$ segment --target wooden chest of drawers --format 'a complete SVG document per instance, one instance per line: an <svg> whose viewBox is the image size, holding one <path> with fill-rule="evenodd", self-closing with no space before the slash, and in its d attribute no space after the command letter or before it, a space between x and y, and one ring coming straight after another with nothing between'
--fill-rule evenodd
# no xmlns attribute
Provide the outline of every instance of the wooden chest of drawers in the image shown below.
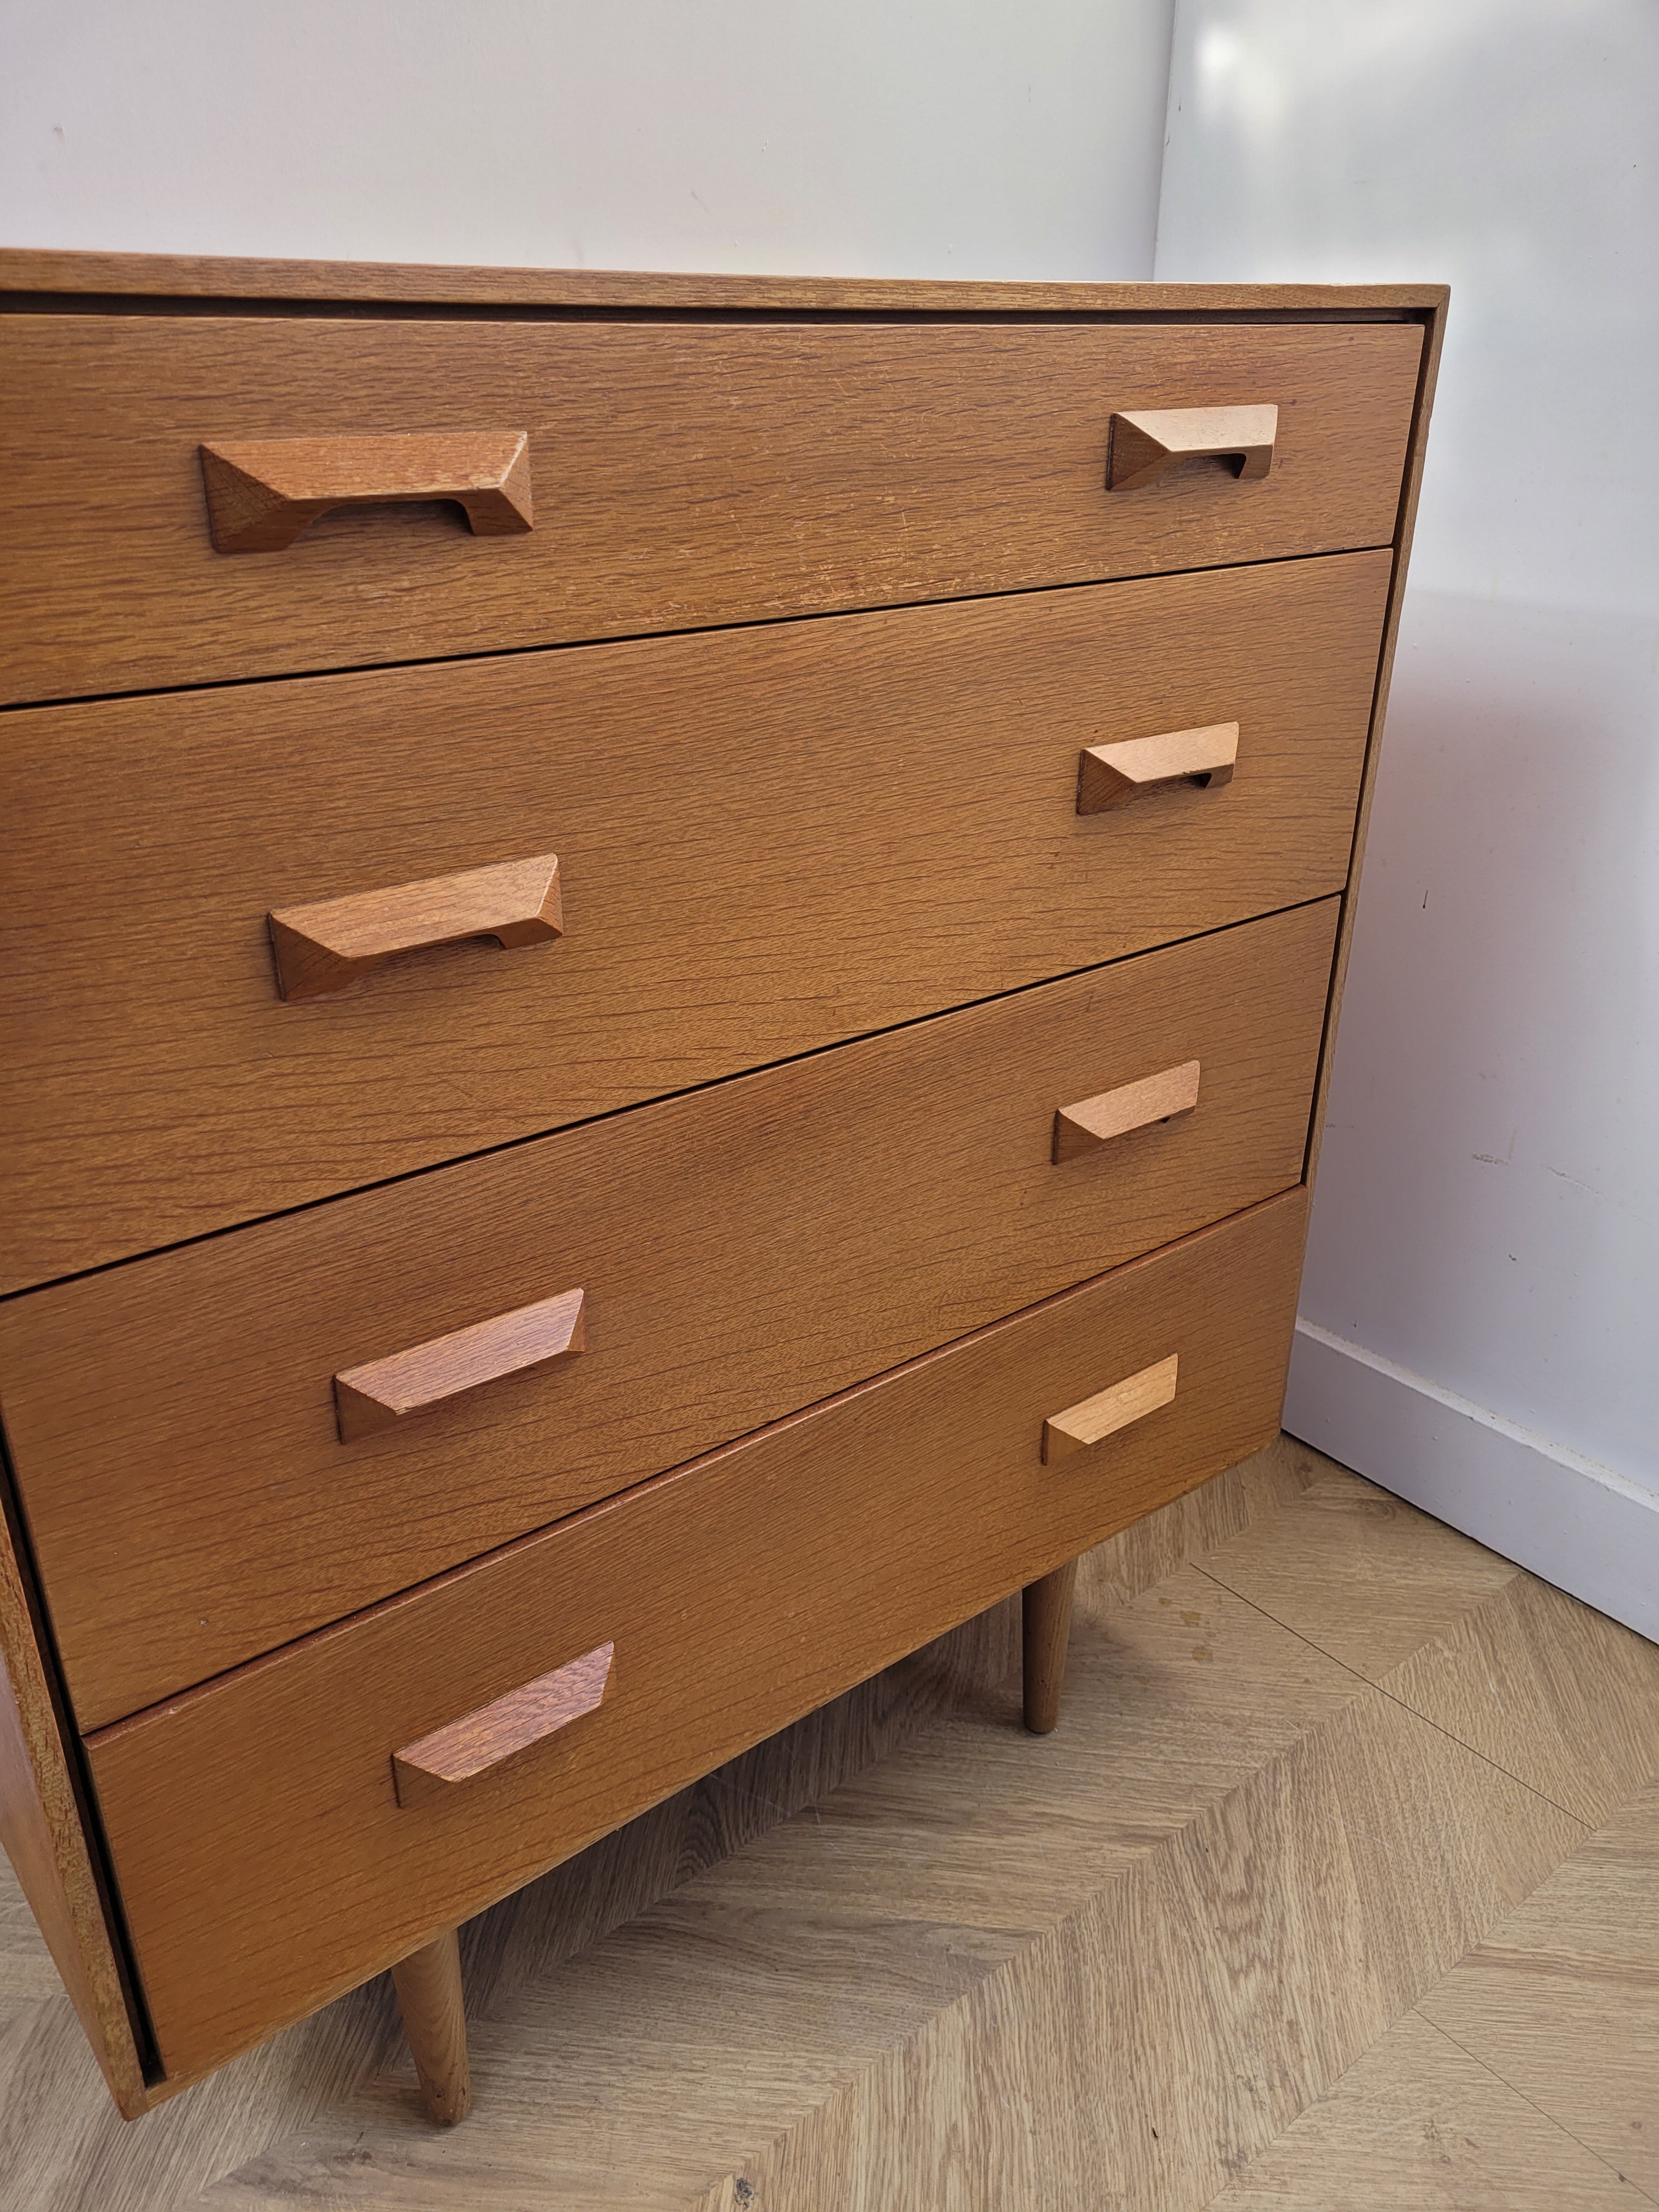
<svg viewBox="0 0 1659 2212"><path fill-rule="evenodd" d="M467 2101L453 1926L696 1776L1022 1587L1030 1725L1054 1725L1076 1556L1262 1443L1277 1428L1329 1047L1446 299L1439 289L916 286L332 267L18 253L0 257L6 390L4 1202L0 1216L0 1395L7 1439L0 1776L6 1842L122 2110L131 2115L389 1965L433 2112L453 2119Z"/></svg>

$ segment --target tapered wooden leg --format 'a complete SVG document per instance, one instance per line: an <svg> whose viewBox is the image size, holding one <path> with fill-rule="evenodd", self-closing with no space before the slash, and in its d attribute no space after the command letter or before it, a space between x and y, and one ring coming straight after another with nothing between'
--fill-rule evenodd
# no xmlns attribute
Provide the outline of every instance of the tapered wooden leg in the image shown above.
<svg viewBox="0 0 1659 2212"><path fill-rule="evenodd" d="M1024 1589L1023 1605L1024 1682L1024 1716L1026 1728L1043 1735L1054 1729L1058 1720L1079 1562L1074 1559Z"/></svg>
<svg viewBox="0 0 1659 2212"><path fill-rule="evenodd" d="M452 2125L465 2118L471 2108L471 2093L457 1931L452 1929L392 1967L407 2043L414 2060L426 2109L436 2122Z"/></svg>

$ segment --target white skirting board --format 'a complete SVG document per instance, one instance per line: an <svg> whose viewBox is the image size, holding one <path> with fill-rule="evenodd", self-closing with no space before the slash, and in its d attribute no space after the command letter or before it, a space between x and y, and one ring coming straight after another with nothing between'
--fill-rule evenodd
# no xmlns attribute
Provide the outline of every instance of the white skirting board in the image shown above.
<svg viewBox="0 0 1659 2212"><path fill-rule="evenodd" d="M1283 1422L1287 1432L1648 1638L1659 1643L1659 1495L1304 1320L1297 1321Z"/></svg>

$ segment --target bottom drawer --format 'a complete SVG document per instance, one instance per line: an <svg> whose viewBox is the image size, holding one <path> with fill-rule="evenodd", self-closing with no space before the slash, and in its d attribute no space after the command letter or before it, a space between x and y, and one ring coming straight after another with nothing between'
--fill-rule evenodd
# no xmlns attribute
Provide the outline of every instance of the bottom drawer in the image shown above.
<svg viewBox="0 0 1659 2212"><path fill-rule="evenodd" d="M1299 1188L1087 1284L88 1740L90 1762L145 1994L169 2076L194 2075L338 1994L735 1753L1256 1448L1276 1432L1301 1266L1307 1198ZM1174 1357L1175 1395L1097 1443L1043 1433L1046 1419ZM564 1680L514 1704L511 1693L566 1668Z"/></svg>

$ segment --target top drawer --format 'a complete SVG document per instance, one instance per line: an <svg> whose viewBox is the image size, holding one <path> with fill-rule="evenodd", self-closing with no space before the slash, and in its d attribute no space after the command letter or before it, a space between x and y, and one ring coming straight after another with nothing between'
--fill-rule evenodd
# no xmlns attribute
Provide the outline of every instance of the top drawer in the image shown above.
<svg viewBox="0 0 1659 2212"><path fill-rule="evenodd" d="M1379 545L1394 534L1423 336L1417 324L1292 325L647 323L20 315L0 319L0 359L9 408L0 697L38 699L434 657ZM457 439L526 435L532 528L474 535L454 502L335 507L283 550L220 553L210 538L200 446L312 440L302 470L346 492L418 487L471 466ZM1264 478L1237 477L1227 460L1191 459L1140 487L1106 489L1108 431L1115 411L1248 406L1278 408L1273 465ZM372 441L422 434L436 449L398 462Z"/></svg>

